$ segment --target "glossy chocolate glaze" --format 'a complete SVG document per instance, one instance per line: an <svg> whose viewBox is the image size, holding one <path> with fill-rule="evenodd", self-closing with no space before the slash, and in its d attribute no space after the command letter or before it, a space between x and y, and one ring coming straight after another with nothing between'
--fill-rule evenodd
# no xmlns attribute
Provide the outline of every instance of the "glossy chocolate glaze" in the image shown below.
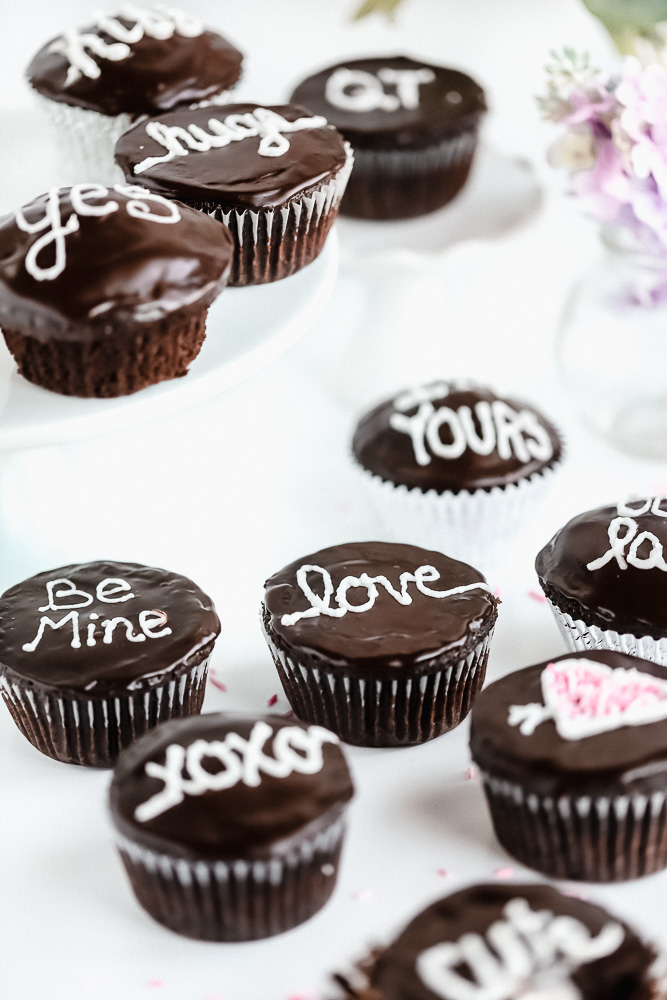
<svg viewBox="0 0 667 1000"><path fill-rule="evenodd" d="M565 978L580 990L582 1000L648 1000L652 996L649 971L654 958L654 951L644 944L626 924L594 904L563 895L550 886L537 884L480 884L460 891L433 904L417 916L394 942L381 953L370 975L374 1000L441 1000L447 994L435 994L423 982L416 968L417 959L426 949L442 943L456 943L466 934L484 935L495 922L502 919L504 907L513 899L524 899L533 911L547 910L558 916L571 917L584 924L595 938L609 922L620 924L626 934L619 948L607 956L581 965ZM537 997L541 992L538 983L535 994L530 988L531 984L529 976L525 985L527 994ZM467 967L461 963L456 969L460 973ZM511 997L523 996L523 991Z"/></svg>
<svg viewBox="0 0 667 1000"><path fill-rule="evenodd" d="M462 72L401 56L354 59L327 68L303 81L292 93L290 100L328 118L354 146L364 149L419 148L447 135L476 126L486 107L484 92L474 80ZM417 108L400 107L396 110L353 111L340 108L328 101L325 94L327 81L334 72L342 68L365 71L374 75L383 68L402 70L430 69L435 75L433 82L421 84L419 88L419 104ZM386 94L396 95L396 84L386 83L383 88Z"/></svg>
<svg viewBox="0 0 667 1000"><path fill-rule="evenodd" d="M247 740L256 722L263 721L277 731L288 726L307 731L307 726L297 720L286 720L274 715L250 717L228 713L210 713L164 724L132 745L119 759L111 788L111 809L115 826L133 840L155 850L167 849L170 854L208 859L257 858L286 854L303 832L316 833L319 824L324 830L353 795L351 777L341 749L336 743L323 743L323 768L314 774L294 772L280 779L260 771L260 783L253 787L241 781L224 790L208 790L199 795L186 795L181 802L147 821L139 822L134 816L136 808L164 788L164 781L146 775L145 766L150 760L164 765L167 747L172 744L188 747L197 740L216 741L233 732ZM270 757L274 737L269 737L262 750ZM219 762L210 761L211 771L221 770Z"/></svg>
<svg viewBox="0 0 667 1000"><path fill-rule="evenodd" d="M66 263L60 275L50 280L36 280L26 267L26 255L46 231L27 233L20 229L14 214L0 218L0 324L12 329L18 328L36 338L87 341L106 335L125 323L158 321L183 308L207 306L227 283L234 249L230 235L216 220L179 204L180 220L169 225L130 215L126 207L135 198L106 187L107 196L86 199L91 206L117 201L118 209L104 216L79 215L78 229L64 236ZM45 193L22 208L28 224L44 218L48 198ZM68 188L61 188L59 196L61 222L64 226L74 213ZM53 243L41 251L39 260L45 268L55 261ZM167 215L171 207L152 201L149 206L152 213Z"/></svg>
<svg viewBox="0 0 667 1000"><path fill-rule="evenodd" d="M129 183L138 183L163 196L202 203L212 208L247 209L268 208L282 204L290 198L327 180L345 165L346 155L343 137L330 125L284 133L291 147L281 156L264 156L258 152L260 137L252 136L206 151L193 150L162 163L155 164L136 175L135 167L148 157L165 155L167 148L145 132L150 122L143 121L122 135L116 146L116 160ZM179 110L150 120L167 126L186 128L191 124L210 132L208 124L212 118L222 122L231 115L244 115L262 107L274 112L291 122L310 115L303 108L292 106L268 106L246 103L188 110Z"/></svg>
<svg viewBox="0 0 667 1000"><path fill-rule="evenodd" d="M522 734L519 727L508 725L510 705L544 704L540 680L543 669L550 663L571 659L602 663L612 668L633 669L664 680L664 669L643 659L605 650L566 654L514 672L489 685L479 695L472 710L471 749L473 758L480 768L498 778L519 782L546 795L572 794L575 787L578 794L608 793L617 785L646 792L663 788L667 777L667 721L628 726L574 740L561 738L552 719L541 722L530 736Z"/></svg>
<svg viewBox="0 0 667 1000"><path fill-rule="evenodd" d="M667 635L667 572L657 567L639 568L629 563L623 570L614 556L601 568L587 569L588 564L602 557L610 548L609 531L611 522L618 516L617 505L610 505L579 514L560 529L538 554L535 565L540 582L547 595L564 611L591 624L607 629L658 638ZM654 534L667 552L667 518L650 512L635 518L638 534L645 531ZM648 556L650 545L645 541L638 551L641 557ZM639 507L640 501L631 501L633 505Z"/></svg>
<svg viewBox="0 0 667 1000"><path fill-rule="evenodd" d="M452 652L459 658L477 645L491 629L497 617L496 598L486 589L472 589L462 594L439 599L422 594L413 583L408 583L408 593L413 597L412 604L402 605L379 584L375 605L361 613L349 612L342 617L319 616L303 618L289 626L282 623L282 616L306 609L309 604L297 582L297 570L304 564L319 565L331 574L334 592L345 576L367 573L372 577L382 574L398 589L400 573L413 572L422 565L432 565L440 574L440 578L429 585L435 590L444 590L475 582L486 583L483 575L469 566L438 553L408 545L379 542L366 542L334 546L299 559L272 576L265 584L264 623L271 637L282 650L294 649L316 661L335 665L347 673L372 671L381 675L428 672L434 658ZM366 588L348 590L348 600L353 604L363 604L367 599ZM317 574L309 574L308 583L321 595L323 582Z"/></svg>
<svg viewBox="0 0 667 1000"><path fill-rule="evenodd" d="M509 458L501 458L497 446L487 455L478 454L468 446L458 458L445 458L435 455L426 440L425 447L431 459L427 465L418 464L410 434L393 428L390 423L391 415L400 413L409 417L417 413L419 404L400 410L394 405L402 394L385 401L361 418L355 431L352 443L353 456L366 469L384 480L427 491L433 488L437 492L485 489L514 483L557 463L562 455L562 445L557 429L536 410L522 401L507 397L499 397L490 389L479 386L462 388L452 383L447 392L430 401L437 412L442 406L456 410L465 405L472 410L476 431L480 434L480 425L473 408L481 401L491 402L501 399L516 411L527 410L533 414L550 439L554 454L547 461L531 457L528 462L520 461L513 449ZM445 445L453 441L452 429L445 423L439 430L439 436ZM524 441L531 437L524 433Z"/></svg>
<svg viewBox="0 0 667 1000"><path fill-rule="evenodd" d="M119 61L96 57L89 52L101 71L97 79L83 76L68 86L66 80L70 64L65 55L48 51L55 38L46 43L33 58L26 71L29 82L39 93L52 100L113 116L124 113L134 116L156 113L216 96L234 85L240 77L243 56L232 44L216 32L206 31L194 37L185 37L176 33L171 38L160 40L145 35L141 40L131 45L131 55ZM111 44L114 40L93 24L80 29L80 33L97 35ZM129 26L130 22L120 16L119 21Z"/></svg>
<svg viewBox="0 0 667 1000"><path fill-rule="evenodd" d="M102 561L62 567L36 575L10 588L0 599L0 671L48 690L74 692L95 697L161 684L167 675L177 672L187 663L201 661L220 632L220 623L212 601L191 580L169 571L133 563ZM158 610L167 614L166 624L155 626L154 632L170 627L171 635L145 637L143 641L129 641L126 627L122 624L113 629L111 642L105 642L104 620L125 617L132 623L132 635L143 634L138 621L139 612ZM35 640L43 615L58 623L73 610L77 611L81 646L73 649L73 625L69 621L57 629L46 626L39 644L32 652L21 648ZM134 597L112 603L97 599L96 587L106 578L118 578L130 584L131 591L118 591L117 598L131 592ZM85 596L56 597L53 602L60 610L38 610L49 603L47 583L62 578L70 580ZM88 626L95 621L95 646L87 646ZM92 595L93 601L75 610L64 606L86 601L85 594Z"/></svg>

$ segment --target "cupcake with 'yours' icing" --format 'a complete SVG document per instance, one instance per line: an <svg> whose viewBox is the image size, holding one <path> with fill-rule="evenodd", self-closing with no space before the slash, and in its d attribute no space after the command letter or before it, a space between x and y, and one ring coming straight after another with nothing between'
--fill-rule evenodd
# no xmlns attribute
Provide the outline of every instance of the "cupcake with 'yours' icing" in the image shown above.
<svg viewBox="0 0 667 1000"><path fill-rule="evenodd" d="M542 499L562 456L562 439L553 424L531 406L472 383L439 381L404 391L365 414L357 424L352 441L352 455L366 493L390 538L408 539L426 547L436 548L452 556L484 566L493 564L524 526Z"/></svg>
<svg viewBox="0 0 667 1000"><path fill-rule="evenodd" d="M348 768L336 736L324 729L270 715L254 717L217 713L167 723L138 741L120 756L111 787L111 813L121 855L138 901L154 919L180 934L207 940L242 941L267 937L287 930L308 919L326 903L334 888L345 827L345 809L354 792Z"/></svg>
<svg viewBox="0 0 667 1000"><path fill-rule="evenodd" d="M93 180L107 182L114 180L113 149L115 141L137 118L204 101L224 101L240 76L242 54L217 32L207 30L201 22L184 11L159 5L149 9L127 4L118 14L95 13L89 24L51 39L37 53L26 70L29 83L54 129L69 181Z"/></svg>
<svg viewBox="0 0 667 1000"><path fill-rule="evenodd" d="M453 199L467 180L476 148L479 126L486 109L483 89L471 78L459 71L402 56L355 59L327 68L301 82L292 93L292 101L324 116L337 127L351 144L355 153L355 166L342 206L343 214L369 219L392 219L418 216L439 208Z"/></svg>
<svg viewBox="0 0 667 1000"><path fill-rule="evenodd" d="M299 718L331 728L349 743L371 746L405 746L425 742L457 726L467 714L484 680L489 648L497 615L497 602L483 576L473 568L436 552L401 544L369 542L333 546L293 562L267 580L262 615L264 633L289 702Z"/></svg>
<svg viewBox="0 0 667 1000"><path fill-rule="evenodd" d="M472 714L471 753L481 772L495 830L502 845L519 861L554 878L614 882L653 873L667 867L667 681L661 668L644 660L606 649L568 655L511 673L487 687L478 698Z"/></svg>
<svg viewBox="0 0 667 1000"><path fill-rule="evenodd" d="M198 713L202 708L209 659L221 625L211 600L192 581L176 573L132 563L102 561L61 567L32 577L10 588L0 598L0 693L21 733L41 752L60 761L99 767L111 766L119 751L147 730L170 718Z"/></svg>
<svg viewBox="0 0 667 1000"><path fill-rule="evenodd" d="M235 245L231 284L240 285L263 283L287 277L313 260L321 251L337 212L352 164L352 153L340 134L321 116L291 105L271 107L245 103L213 109L180 110L141 122L121 137L116 146L116 161L129 182L142 184L152 192L185 203L221 221L231 232Z"/></svg>
<svg viewBox="0 0 667 1000"><path fill-rule="evenodd" d="M536 560L536 571L567 646L575 650L598 649L619 650L667 666L667 497L632 498L588 511L573 518L540 551Z"/></svg>

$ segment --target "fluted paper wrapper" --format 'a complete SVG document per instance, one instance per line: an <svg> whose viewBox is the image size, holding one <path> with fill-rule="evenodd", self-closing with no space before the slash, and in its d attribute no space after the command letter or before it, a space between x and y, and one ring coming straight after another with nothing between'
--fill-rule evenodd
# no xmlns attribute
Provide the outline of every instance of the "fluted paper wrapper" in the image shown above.
<svg viewBox="0 0 667 1000"><path fill-rule="evenodd" d="M343 816L338 812L330 825L316 835L307 837L287 855L252 861L192 861L149 850L123 836L119 836L118 848L138 902L155 920L176 932L192 938L214 941L246 941L265 938L287 931L310 918L326 903L334 889L345 827Z"/></svg>
<svg viewBox="0 0 667 1000"><path fill-rule="evenodd" d="M663 666L667 667L667 638L655 639L650 636L634 635L630 633L621 634L612 630L605 630L593 625L588 625L580 620L575 620L569 615L561 611L553 602L549 600L550 606L562 635L568 647L574 651L611 650L639 657Z"/></svg>
<svg viewBox="0 0 667 1000"><path fill-rule="evenodd" d="M434 490L424 491L384 480L365 469L352 457L353 468L357 471L360 486L377 515L388 539L435 550L479 568L495 567L507 552L513 541L535 514L551 486L558 463L516 483L484 490L439 493Z"/></svg>

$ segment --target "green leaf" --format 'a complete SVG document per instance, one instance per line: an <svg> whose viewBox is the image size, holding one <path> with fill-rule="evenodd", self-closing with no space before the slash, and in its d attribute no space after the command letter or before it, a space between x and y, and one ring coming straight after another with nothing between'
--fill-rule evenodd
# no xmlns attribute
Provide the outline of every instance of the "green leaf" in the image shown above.
<svg viewBox="0 0 667 1000"><path fill-rule="evenodd" d="M602 22L613 37L626 35L632 32L637 33L651 32L658 22L667 20L667 0L584 0L585 6Z"/></svg>
<svg viewBox="0 0 667 1000"><path fill-rule="evenodd" d="M358 20L374 13L382 13L388 18L392 18L395 12L404 0L364 0L353 16L353 20Z"/></svg>

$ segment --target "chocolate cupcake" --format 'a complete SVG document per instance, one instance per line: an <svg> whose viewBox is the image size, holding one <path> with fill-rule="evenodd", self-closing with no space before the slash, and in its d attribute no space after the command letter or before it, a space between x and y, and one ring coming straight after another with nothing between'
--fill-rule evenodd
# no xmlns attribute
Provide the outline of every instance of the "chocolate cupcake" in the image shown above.
<svg viewBox="0 0 667 1000"><path fill-rule="evenodd" d="M608 650L567 655L514 672L492 684L480 694L472 714L471 743L472 757L480 768L496 834L505 849L523 863L552 877L593 881L620 881L652 873L667 867L667 682L660 668L634 657Z"/></svg>
<svg viewBox="0 0 667 1000"><path fill-rule="evenodd" d="M205 29L202 23L183 11L159 6L148 9L131 6L114 15L96 14L90 24L75 31L68 31L44 44L27 68L27 78L36 97L56 131L57 142L71 180L114 180L113 149L117 137L139 118L204 101L225 101L241 73L242 54L218 33Z"/></svg>
<svg viewBox="0 0 667 1000"><path fill-rule="evenodd" d="M567 645L574 650L601 649L617 650L667 666L667 497L643 497L630 499L583 513L567 523L538 554L536 561L537 574Z"/></svg>
<svg viewBox="0 0 667 1000"><path fill-rule="evenodd" d="M293 562L267 581L262 612L263 629L288 700L299 718L328 727L349 743L368 746L404 746L423 743L457 726L465 718L484 679L489 647L497 615L497 602L483 576L471 567L435 552L401 544L370 542L334 546Z"/></svg>
<svg viewBox="0 0 667 1000"><path fill-rule="evenodd" d="M39 751L60 761L98 767L110 767L120 750L147 730L168 719L200 712L204 695L208 661L221 626L212 602L190 579L168 571L130 563L104 561L61 567L35 576L7 590L0 599L0 692L18 728Z"/></svg>
<svg viewBox="0 0 667 1000"><path fill-rule="evenodd" d="M142 122L122 136L116 146L116 161L127 179L167 198L175 198L220 220L233 234L235 249L231 283L237 285L264 283L287 277L313 260L320 252L335 218L352 164L351 151L339 133L321 116L313 116L294 106L265 107L254 104L233 104L220 109L181 110Z"/></svg>
<svg viewBox="0 0 667 1000"><path fill-rule="evenodd" d="M90 397L106 397L130 394L157 382L183 376L203 344L208 307L228 281L232 258L232 243L228 233L213 220L182 205L165 200L137 186L119 185L109 189L99 184L82 184L69 188L55 188L0 220L0 325L8 347L26 380L61 394Z"/></svg>
<svg viewBox="0 0 667 1000"><path fill-rule="evenodd" d="M654 1000L663 995L656 978L656 953L624 922L595 904L565 896L550 886L537 884L482 884L469 887L432 904L413 919L395 941L368 962L360 986L346 988L346 995L362 1000L582 1000Z"/></svg>
<svg viewBox="0 0 667 1000"><path fill-rule="evenodd" d="M343 214L369 219L394 219L418 216L438 209L453 199L463 186L468 176L477 144L479 125L486 108L483 89L472 79L459 71L400 56L356 59L330 67L306 79L294 91L291 98L293 102L325 117L339 129L355 150L355 166L341 209Z"/></svg>
<svg viewBox="0 0 667 1000"><path fill-rule="evenodd" d="M138 900L154 919L182 935L213 941L244 941L276 935L306 921L324 905L333 891L344 832L346 805L354 793L349 771L336 737L326 730L273 716L251 717L218 713L168 723L147 735L120 756L111 787L111 812L121 856Z"/></svg>
<svg viewBox="0 0 667 1000"><path fill-rule="evenodd" d="M544 496L562 456L562 443L556 428L532 406L466 381L439 381L405 391L375 407L359 420L352 440L352 454L363 487L390 537L410 540L482 566L492 565L529 519Z"/></svg>

